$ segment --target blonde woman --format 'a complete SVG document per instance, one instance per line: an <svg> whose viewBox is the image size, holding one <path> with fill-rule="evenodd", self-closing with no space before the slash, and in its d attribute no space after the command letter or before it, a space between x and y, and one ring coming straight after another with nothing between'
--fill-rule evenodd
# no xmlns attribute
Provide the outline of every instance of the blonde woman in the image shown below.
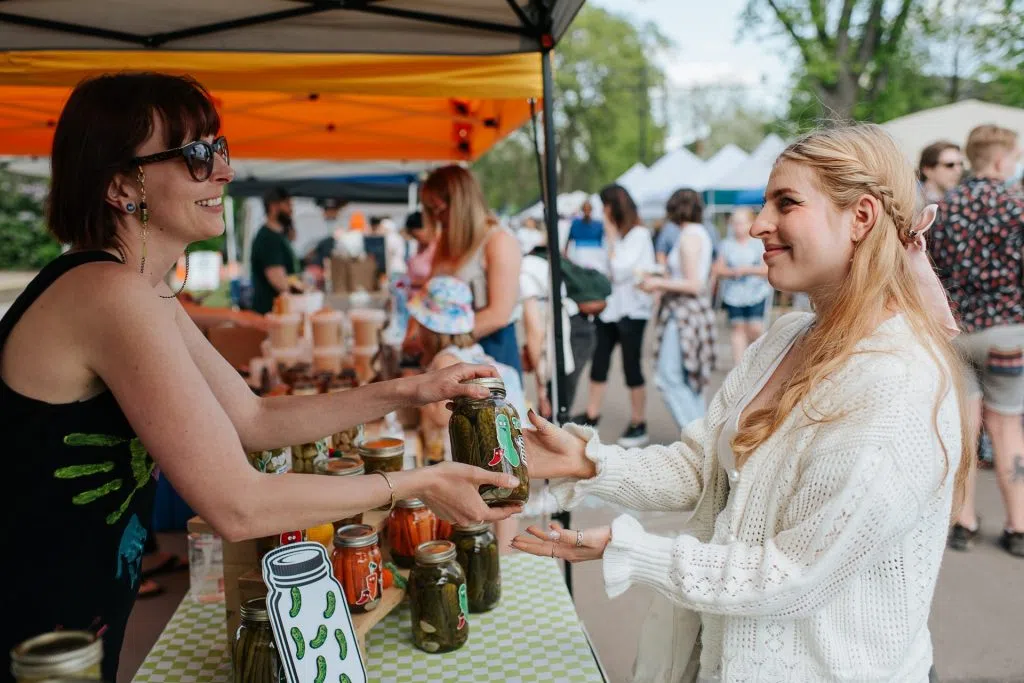
<svg viewBox="0 0 1024 683"><path fill-rule="evenodd" d="M488 355L521 373L520 354L514 324L520 312L518 308L521 253L516 237L500 225L488 209L483 193L475 177L464 167L449 165L433 171L423 183L421 194L425 224L437 230L439 234L432 274L454 276L469 284L472 290L476 321L473 334Z"/></svg>
<svg viewBox="0 0 1024 683"><path fill-rule="evenodd" d="M673 539L647 533L630 515L620 516L608 527L583 531L535 529L513 541L521 550L575 561L603 558L606 590L613 598L635 584L647 585L676 607L667 619L645 625L634 679L641 681L927 681L932 660L928 616L954 500L962 496L971 446L961 438L966 425L959 364L950 342L948 304L924 258L921 235L935 213L915 210L916 179L893 140L878 126L866 125L812 133L789 146L776 162L753 234L765 243L769 282L781 291L809 293L817 313L786 314L748 351L711 402L706 417L689 424L676 444L629 451L600 443L592 430L576 426L563 430L530 415L540 429L527 436L532 476L561 479L552 490L565 507L594 494L629 508L684 512L687 531Z"/></svg>

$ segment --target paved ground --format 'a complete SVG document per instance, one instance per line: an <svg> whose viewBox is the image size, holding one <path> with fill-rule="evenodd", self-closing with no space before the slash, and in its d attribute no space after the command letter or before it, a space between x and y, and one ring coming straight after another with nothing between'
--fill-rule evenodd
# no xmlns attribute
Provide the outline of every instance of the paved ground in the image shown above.
<svg viewBox="0 0 1024 683"><path fill-rule="evenodd" d="M932 617L932 629L940 681L1024 683L1024 561L1008 556L994 545L1003 515L992 474L982 471L979 496L980 510L985 519L985 538L970 554L947 553L940 576ZM650 605L653 595L637 588L611 602L604 594L600 563L591 563L574 567L575 595L578 610L612 683L627 681L636 650L635 636ZM168 591L161 597L139 602L130 622L119 683L129 681L187 588L187 573L161 578ZM614 440L624 428L628 417L628 397L622 385L617 358L612 373L601 432L605 439ZM652 441L669 442L677 437L674 424L655 390L649 398L648 412ZM607 523L619 512L605 507L591 507L574 515L574 525L593 526ZM648 530L665 533L673 531L673 515L659 513L640 515ZM160 541L167 550L184 550L183 534L163 534ZM722 380L719 372L715 386Z"/></svg>

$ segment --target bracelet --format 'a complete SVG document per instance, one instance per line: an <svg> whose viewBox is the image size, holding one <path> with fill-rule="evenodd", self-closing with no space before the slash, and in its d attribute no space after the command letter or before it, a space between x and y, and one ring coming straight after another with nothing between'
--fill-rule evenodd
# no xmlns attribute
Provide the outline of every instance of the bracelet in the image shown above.
<svg viewBox="0 0 1024 683"><path fill-rule="evenodd" d="M382 471L375 471L370 474L377 474L383 477L389 487L390 495L390 504L387 510L390 511L394 509L396 505L396 496L394 487L387 474Z"/></svg>

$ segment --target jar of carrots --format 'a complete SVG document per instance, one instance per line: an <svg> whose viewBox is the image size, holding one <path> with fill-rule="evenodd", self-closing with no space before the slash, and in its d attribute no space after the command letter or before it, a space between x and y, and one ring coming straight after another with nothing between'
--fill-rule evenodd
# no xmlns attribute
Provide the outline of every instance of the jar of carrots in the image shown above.
<svg viewBox="0 0 1024 683"><path fill-rule="evenodd" d="M376 530L371 525L353 524L341 528L335 533L332 561L334 574L343 588L350 611L356 613L373 611L380 603L383 590L383 562Z"/></svg>
<svg viewBox="0 0 1024 683"><path fill-rule="evenodd" d="M437 539L439 521L432 511L420 500L415 498L400 500L390 514L388 522L388 535L392 560L400 567L411 568L415 565L415 551L420 544Z"/></svg>

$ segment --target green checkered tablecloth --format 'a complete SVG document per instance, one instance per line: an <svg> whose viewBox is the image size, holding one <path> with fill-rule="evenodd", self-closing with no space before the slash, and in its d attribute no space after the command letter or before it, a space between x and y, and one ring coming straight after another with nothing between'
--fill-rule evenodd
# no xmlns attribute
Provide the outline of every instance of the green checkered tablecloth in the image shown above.
<svg viewBox="0 0 1024 683"><path fill-rule="evenodd" d="M470 641L460 650L446 654L426 654L412 646L408 603L403 603L369 632L367 639L366 665L370 681L382 683L436 683L440 681L504 681L511 683L554 681L561 683L599 683L603 679L585 636L557 564L552 559L517 554L502 556L502 602L489 613L470 615ZM224 639L224 615L222 605L199 605L185 598L133 680L137 683L231 683L231 668Z"/></svg>

